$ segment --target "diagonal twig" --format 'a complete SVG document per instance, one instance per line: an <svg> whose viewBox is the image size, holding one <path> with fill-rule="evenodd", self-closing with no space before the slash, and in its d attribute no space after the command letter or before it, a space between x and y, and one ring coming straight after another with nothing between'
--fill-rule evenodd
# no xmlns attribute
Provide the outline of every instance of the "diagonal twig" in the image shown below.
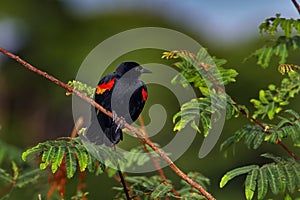
<svg viewBox="0 0 300 200"><path fill-rule="evenodd" d="M187 56L194 61L197 61L198 65L204 69L213 85L215 86L217 90L223 94L225 93L225 91L223 87L218 83L219 81L215 79L213 75L210 73L209 68L215 68L215 66L210 64L207 64L202 62L198 62L197 57L194 53L188 52L184 50L183 51L177 50L174 51L174 53L185 55ZM241 107L239 111L250 120L252 121L260 127L261 127L261 129L265 131L265 133L269 135L273 133L269 130L266 130L266 128L260 121L256 119L251 115L250 115L243 109ZM277 144L281 146L290 156L299 161L300 159L292 150L281 141L277 139L276 144ZM230 96L230 99L229 99L232 104L238 105Z"/></svg>
<svg viewBox="0 0 300 200"><path fill-rule="evenodd" d="M54 77L45 72L38 69L19 57L3 48L0 48L0 52L7 56L11 58L22 65L26 68L35 73L49 80L59 86L72 93L76 95L88 103L92 105L100 111L112 118L113 117L112 113L101 106L92 99L84 95L70 86L66 84ZM124 128L126 128L133 133L144 143L145 143L151 148L159 155L160 155L162 159L166 161L171 169L180 177L193 187L196 189L204 196L209 200L215 200L215 198L207 191L200 185L187 176L184 172L177 167L173 162L162 150L152 143L152 142L149 138L145 138L141 132L137 129L130 125L131 124L126 123Z"/></svg>
<svg viewBox="0 0 300 200"><path fill-rule="evenodd" d="M160 176L163 180L163 181L167 181L167 179L165 175L163 170L160 165L160 159L152 156L144 143L143 144L143 148L144 150L147 154L150 159L153 163ZM147 131L145 127L144 121L141 115L138 118L141 128L145 135L145 137L149 138L148 132ZM177 198L181 197L180 196L180 195L173 185L172 184L172 191Z"/></svg>
<svg viewBox="0 0 300 200"><path fill-rule="evenodd" d="M292 0L292 2L297 10L300 15L300 7L299 3L295 0Z"/></svg>

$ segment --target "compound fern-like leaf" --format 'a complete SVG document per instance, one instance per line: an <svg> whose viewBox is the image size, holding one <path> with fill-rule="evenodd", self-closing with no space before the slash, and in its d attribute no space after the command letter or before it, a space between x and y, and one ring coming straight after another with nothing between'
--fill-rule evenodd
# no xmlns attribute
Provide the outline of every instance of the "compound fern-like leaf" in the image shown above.
<svg viewBox="0 0 300 200"><path fill-rule="evenodd" d="M255 190L256 190L256 186L257 182L256 182L258 174L258 169L254 169L249 173L248 174L245 181L245 195L247 200L251 200L253 198Z"/></svg>
<svg viewBox="0 0 300 200"><path fill-rule="evenodd" d="M72 147L66 147L66 166L67 174L67 178L71 178L73 177L75 173L77 168L76 159L76 158L72 149L70 148Z"/></svg>
<svg viewBox="0 0 300 200"><path fill-rule="evenodd" d="M252 169L256 169L259 167L256 165L248 165L250 166L246 166L234 169L226 173L222 178L219 185L220 185L220 188L223 188L227 183L227 182L231 180L237 176L248 173L248 172L254 170Z"/></svg>

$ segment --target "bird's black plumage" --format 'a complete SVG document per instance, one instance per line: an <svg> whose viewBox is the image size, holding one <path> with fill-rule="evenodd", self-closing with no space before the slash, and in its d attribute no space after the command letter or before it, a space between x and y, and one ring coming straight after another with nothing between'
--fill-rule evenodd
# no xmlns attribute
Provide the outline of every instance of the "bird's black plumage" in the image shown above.
<svg viewBox="0 0 300 200"><path fill-rule="evenodd" d="M95 101L106 109L115 113L120 117L124 118L127 123L131 123L135 121L141 113L147 99L148 94L146 85L139 78L142 73L151 72L135 62L124 62L119 65L114 73L104 76L99 82L94 96ZM103 144L110 146L116 144L123 139L122 130L118 127L118 123L103 113L92 107L92 116L91 123L87 131L87 137L93 142L97 144Z"/></svg>

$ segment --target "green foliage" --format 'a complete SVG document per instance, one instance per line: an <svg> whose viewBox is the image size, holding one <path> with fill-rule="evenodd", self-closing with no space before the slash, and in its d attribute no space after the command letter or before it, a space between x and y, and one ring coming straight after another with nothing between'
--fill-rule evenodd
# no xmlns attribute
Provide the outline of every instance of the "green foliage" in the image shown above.
<svg viewBox="0 0 300 200"><path fill-rule="evenodd" d="M9 145L2 141L0 141L0 177L0 188L11 188L11 192L13 188L22 188L28 185L37 184L37 182L41 180L42 174L41 176L40 170L37 170L30 167L30 165L25 165L20 158L21 154L21 150L11 145ZM8 192L8 193L3 195L3 194L4 189L1 193L2 197L0 197L0 199L8 199L12 193Z"/></svg>
<svg viewBox="0 0 300 200"><path fill-rule="evenodd" d="M274 119L275 115L282 111L284 107L290 103L290 99L295 97L299 93L300 87L299 83L300 75L294 71L299 69L299 65L290 64L286 64L289 49L296 50L300 48L300 36L291 34L294 30L295 34L300 34L300 20L286 19L282 18L278 15L274 18L270 18L260 25L260 33L264 32L274 36L279 26L284 32L284 36L279 36L275 43L269 46L265 46L257 50L250 56L258 57L257 64L265 68L269 66L272 56L279 56L279 65L278 69L281 74L288 74L288 78L283 78L279 87L272 84L269 85L267 90L259 90L259 99L250 99L256 109L253 115L254 118L261 117L262 119L267 116L270 120ZM257 199L264 199L269 188L274 195L283 194L286 192L294 193L299 187L299 177L300 163L293 158L289 159L284 159L280 157L276 157L270 154L264 154L263 157L273 159L275 162L263 165L264 166L253 165L237 168L226 173L221 180L220 187L224 187L228 181L242 174L247 174L245 181L245 193L246 199L253 199L256 191L257 193ZM291 110L287 110L283 113L289 116L286 117L278 116L280 120L277 125L268 124L264 124L265 130L257 123L254 125L245 125L232 136L222 143L221 149L225 149L234 144L240 142L244 137L245 145L249 148L256 149L261 146L263 142L267 142L276 144L289 136L295 146L299 147L299 133L300 129L299 118L299 114L295 111ZM288 194L285 199L290 199Z"/></svg>
<svg viewBox="0 0 300 200"><path fill-rule="evenodd" d="M178 198L174 192L173 184L171 180L163 180L159 175L155 175L150 177L142 176L134 176L126 177L125 180L130 184L129 191L132 196L137 196L143 199L163 199L169 197ZM191 187L189 184L182 180L180 186L180 187L177 191L181 199L205 199L205 197L200 194L196 189ZM194 180L205 188L210 184L209 179L205 177L201 174L197 172L188 172L188 176ZM116 198L120 198L125 197L122 191L122 187L114 187L115 190L119 191L115 197Z"/></svg>
<svg viewBox="0 0 300 200"><path fill-rule="evenodd" d="M286 36L280 36L273 45L269 46L265 46L255 51L251 56L257 57L257 64L263 67L263 68L267 68L269 65L272 57L275 56L279 57L279 64L283 64L286 63L288 55L289 55L288 50L290 49L297 50L295 49L300 49L300 36L295 36L288 38L284 37Z"/></svg>
<svg viewBox="0 0 300 200"><path fill-rule="evenodd" d="M86 96L90 98L93 98L95 92L95 88L91 87L86 84L79 81L73 80L74 81L70 81L69 80L68 85L77 90ZM67 92L66 95L70 95L72 93Z"/></svg>
<svg viewBox="0 0 300 200"><path fill-rule="evenodd" d="M123 161L125 162L122 162L122 160L119 162L122 169L125 170L130 167L130 168L134 168L136 166L142 166L146 163L150 161L150 157L153 158L158 158L159 156L153 149L145 145L146 146L138 146L130 150L129 153L125 153L123 156ZM156 147L160 147L160 145L155 143ZM168 155L168 153L164 153L167 155ZM145 149L146 147L146 151Z"/></svg>
<svg viewBox="0 0 300 200"><path fill-rule="evenodd" d="M285 117L279 116L279 117L281 120L280 121L275 128L275 140L283 140L281 139L285 137L289 137L291 138L294 145L298 147L300 147L300 133L299 135L300 129L300 115L296 112L292 110L286 110L285 113L289 114L289 117Z"/></svg>
<svg viewBox="0 0 300 200"><path fill-rule="evenodd" d="M180 51L164 52L162 58L171 59L181 59L174 64L180 71L180 73L172 79L172 84L179 83L184 87L188 84L192 84L201 92L202 96L196 99L192 99L181 106L181 110L173 116L174 131L179 131L189 125L200 133L203 132L203 135L206 137L211 127L211 121L215 121L218 120L224 111L227 110L227 119L240 112L238 108L228 95L226 95L224 91L224 85L236 81L235 78L238 74L234 69L226 69L222 67L227 61L223 59L211 58L203 47L196 55L187 51ZM197 124L198 124L199 119L202 126L202 132L200 129Z"/></svg>
<svg viewBox="0 0 300 200"><path fill-rule="evenodd" d="M185 200L192 199L205 199L196 189L191 187L188 183L182 180L181 181L181 188L178 189L178 193L182 196L182 199L187 199ZM194 180L199 184L205 189L207 189L210 184L210 179L206 177L202 174L198 172L190 172L186 175L188 175L188 177Z"/></svg>
<svg viewBox="0 0 300 200"><path fill-rule="evenodd" d="M251 56L258 57L257 64L265 68L269 66L271 58L274 56L279 56L279 63L282 64L286 63L286 60L288 56L288 50L291 49L295 50L300 48L300 37L297 35L292 35L293 29L296 34L300 34L300 20L290 19L281 18L280 15L276 15L276 17L272 17L265 20L259 27L260 33L267 33L273 36L278 32L279 26L283 31L285 36L279 36L275 43L270 46L265 46L260 49L256 50Z"/></svg>
<svg viewBox="0 0 300 200"><path fill-rule="evenodd" d="M169 59L176 59L180 58L180 60L173 65L179 69L180 73L173 78L172 83L180 83L185 87L187 83L192 83L195 87L199 89L204 96L208 96L209 88L214 84L221 85L226 85L237 80L234 78L238 75L237 71L233 69L226 69L222 66L228 62L224 59L218 59L214 57L210 57L205 49L201 48L197 54L197 55L187 51L180 51L164 52L162 58ZM214 80L210 80L213 76Z"/></svg>
<svg viewBox="0 0 300 200"><path fill-rule="evenodd" d="M131 185L130 189L131 189L134 194L144 199L158 199L164 197L170 197L172 194L172 184L170 180L164 180L159 176L156 175L151 177L137 176L126 177L126 181L128 181Z"/></svg>
<svg viewBox="0 0 300 200"><path fill-rule="evenodd" d="M288 77L283 79L281 83L280 87L276 87L273 83L269 85L267 90L260 90L259 93L259 99L252 99L249 101L253 104L256 109L255 113L254 113L253 117L256 117L261 116L263 119L266 115L270 119L274 118L275 114L277 114L282 110L284 106L288 105L290 99L295 97L295 95L299 93L300 89L300 76L298 73L294 72L290 72Z"/></svg>
<svg viewBox="0 0 300 200"><path fill-rule="evenodd" d="M215 91L211 91L212 96L208 97L202 97L195 99L193 99L186 103L182 105L180 111L173 116L173 123L175 124L173 130L175 131L179 131L189 125L200 133L202 133L206 137L211 127L211 121L215 121L219 119L226 109L227 117L228 119L233 115L237 116L239 112L239 108L235 104L231 104L224 96L223 94L219 95ZM197 125L200 118L202 128L202 132Z"/></svg>
<svg viewBox="0 0 300 200"><path fill-rule="evenodd" d="M209 56L203 47L196 55L187 51L175 51L164 53L163 57L169 59L176 59L175 67L181 72L172 80L172 84L180 84L184 87L191 83L200 95L182 105L180 111L173 116L174 131L179 131L189 125L206 136L215 121L219 120L225 112L228 120L233 116L238 117L240 111L254 121L256 125L245 125L221 145L222 150L244 139L245 145L249 148L258 149L264 142L275 143L289 137L296 147L300 147L300 124L299 115L296 111L288 110L284 112L287 116L279 117L280 121L275 125L261 123L266 127L264 131L258 122L254 120L245 107L236 104L230 96L225 92L224 85L235 82L238 74L236 70L223 67L227 61L223 59L218 59ZM67 178L72 178L77 171L87 171L97 174L102 173L105 167L104 163L110 162L114 165L120 164L122 171L129 167L141 166L150 161L150 157L154 158L158 156L151 148L140 146L130 150L131 154L120 154L98 145L74 138L76 139L60 139L44 142L24 152L22 156L23 160L27 159L29 155L35 155L41 159L40 169L50 168L53 174L61 168L65 168ZM274 119L275 115L279 113L299 91L299 75L295 72L300 66L293 64L285 64L290 49L300 49L300 37L292 33L300 34L300 20L285 19L278 16L267 19L260 27L261 33L268 33L273 37L280 27L284 31L284 36L279 36L275 43L269 46L265 46L252 54L258 58L257 63L264 67L268 67L273 56L279 57L279 71L283 74L288 73L289 77L283 79L279 87L272 84L269 85L267 90L260 90L258 99L252 99L251 101L256 109L254 117ZM245 193L246 199L253 199L256 193L258 199L264 199L269 191L276 195L288 192L292 193L300 189L300 169L299 162L292 159L285 159L264 153L263 157L271 159L275 162L261 166L254 164L234 169L226 173L221 180L220 187L224 187L229 181L240 175L245 175ZM125 176L131 196L146 199L178 198L185 199L205 199L200 193L183 180L179 183L174 183L170 180L165 180L157 175L148 177L144 176ZM21 187L30 183L35 183L39 177L36 173L41 171L37 169L22 173L16 163L12 162L11 173L6 170L0 168L0 182ZM94 94L94 89L78 81L70 81L68 84L88 97L92 98ZM205 188L209 185L209 179L197 172L189 172L188 176ZM77 189L77 194L72 199L85 199L89 193ZM118 192L116 198L124 198L124 191L120 186L115 188ZM106 168L108 176L112 177L116 175L117 169ZM0 148L0 165L4 159L3 155L8 152ZM291 199L288 193L284 199ZM174 192L175 186L178 193Z"/></svg>
<svg viewBox="0 0 300 200"><path fill-rule="evenodd" d="M89 194L89 192L76 191L78 192L73 196L72 195L71 200L72 200L87 199L87 197Z"/></svg>
<svg viewBox="0 0 300 200"><path fill-rule="evenodd" d="M51 165L51 170L54 174L63 163L63 158L65 158L65 165L67 173L67 178L72 178L78 167L81 172L87 170L92 173L99 173L99 167L103 173L105 166L100 162L99 162L92 156L89 153L79 140L79 138L74 139L61 139L40 143L34 147L29 149L22 154L22 158L25 162L29 155L34 153L42 156L41 158L40 169L45 169Z"/></svg>
<svg viewBox="0 0 300 200"><path fill-rule="evenodd" d="M284 36L288 38L291 37L293 29L298 34L300 34L300 19L294 20L296 19L288 19L280 17L280 14L277 14L276 17L267 18L259 27L260 32L261 34L265 32L271 35L275 35L275 34L278 30L279 26L284 32Z"/></svg>
<svg viewBox="0 0 300 200"><path fill-rule="evenodd" d="M270 187L271 192L276 195L280 193L284 193L288 191L292 193L296 191L296 187L300 188L300 163L292 159L285 159L268 154L264 154L261 156L271 159L275 162L266 164L260 167L257 165L251 165L238 168L232 170L227 172L222 178L220 182L220 188L224 187L227 183L229 181L238 176L243 174L247 174L245 182L245 195L247 200L253 199L255 191L257 191L257 199L264 199Z"/></svg>
<svg viewBox="0 0 300 200"><path fill-rule="evenodd" d="M232 145L239 142L244 138L245 145L249 148L257 149L265 142L276 144L281 141L285 138L289 137L292 141L295 146L300 147L300 134L299 136L300 128L300 115L296 112L292 110L287 110L283 113L286 113L290 115L289 117L285 117L279 116L280 120L277 125L265 125L266 129L267 130L263 130L260 126L256 125L244 125L242 128L235 132L235 134L224 141L221 145L221 150L225 150Z"/></svg>
<svg viewBox="0 0 300 200"><path fill-rule="evenodd" d="M0 165L5 164L6 161L9 161L13 160L18 164L22 164L21 161L20 156L22 152L21 151L21 150L13 146L8 144L1 140L0 141Z"/></svg>
<svg viewBox="0 0 300 200"><path fill-rule="evenodd" d="M242 138L244 138L244 141L247 147L250 148L257 149L262 143L267 135L265 131L260 127L256 125L244 125L242 128L235 132L235 134L224 141L220 146L221 150L225 150L226 149L232 145L241 141Z"/></svg>
<svg viewBox="0 0 300 200"><path fill-rule="evenodd" d="M36 184L39 180L41 176L40 171L35 169L23 170L21 171L14 161L13 163L12 161L11 168L12 173L7 171L8 170L2 169L0 167L0 183L6 185L11 185L11 187L21 188L27 185L32 184Z"/></svg>

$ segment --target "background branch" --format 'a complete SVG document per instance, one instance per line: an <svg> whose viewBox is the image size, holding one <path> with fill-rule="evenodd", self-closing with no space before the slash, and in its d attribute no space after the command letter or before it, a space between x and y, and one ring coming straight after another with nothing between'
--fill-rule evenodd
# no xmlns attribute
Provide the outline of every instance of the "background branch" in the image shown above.
<svg viewBox="0 0 300 200"><path fill-rule="evenodd" d="M219 83L219 81L215 79L213 75L211 74L209 69L211 68L215 68L216 66L209 64L204 63L197 60L197 56L194 53L188 52L184 50L183 51L179 50L176 50L172 52L179 54L178 53L185 55L188 55L192 60L205 70L205 73L207 73L208 77L212 83L221 94L226 94L225 90L224 89ZM260 121L256 119L251 115L248 114L245 110L241 108L239 111L245 116L252 121L257 125L263 129L266 134L267 134L269 135L273 133L271 131L266 129L266 128ZM296 160L300 160L298 156L287 146L281 141L277 139L276 144L277 144L281 146L287 153ZM230 96L230 99L229 99L232 104L238 105L238 103L236 103Z"/></svg>
<svg viewBox="0 0 300 200"><path fill-rule="evenodd" d="M296 8L299 14L300 14L300 6L296 0L292 0L292 2Z"/></svg>
<svg viewBox="0 0 300 200"><path fill-rule="evenodd" d="M106 110L92 99L89 98L81 93L70 86L62 82L61 81L45 72L38 69L19 57L3 48L0 48L0 52L16 61L31 71L49 80L57 85L74 94L95 107L102 112L108 116L112 118L113 117L111 112ZM196 189L204 196L208 199L211 200L215 200L215 198L201 186L190 178L174 164L172 160L159 148L155 145L152 142L149 138L144 137L142 133L137 129L130 125L131 124L125 123L125 127L136 135L141 141L145 143L161 156L162 159L166 161L171 169L179 176L189 184Z"/></svg>
<svg viewBox="0 0 300 200"><path fill-rule="evenodd" d="M150 159L153 163L157 170L161 178L166 182L167 182L167 179L165 175L163 170L160 165L160 159L152 156L147 148L145 143L143 143L143 147L144 151L145 151ZM149 138L148 132L147 131L145 127L144 121L141 115L140 115L138 119L142 130L145 136L145 137ZM176 197L180 198L180 195L176 189L175 189L173 185L172 186L172 191Z"/></svg>

